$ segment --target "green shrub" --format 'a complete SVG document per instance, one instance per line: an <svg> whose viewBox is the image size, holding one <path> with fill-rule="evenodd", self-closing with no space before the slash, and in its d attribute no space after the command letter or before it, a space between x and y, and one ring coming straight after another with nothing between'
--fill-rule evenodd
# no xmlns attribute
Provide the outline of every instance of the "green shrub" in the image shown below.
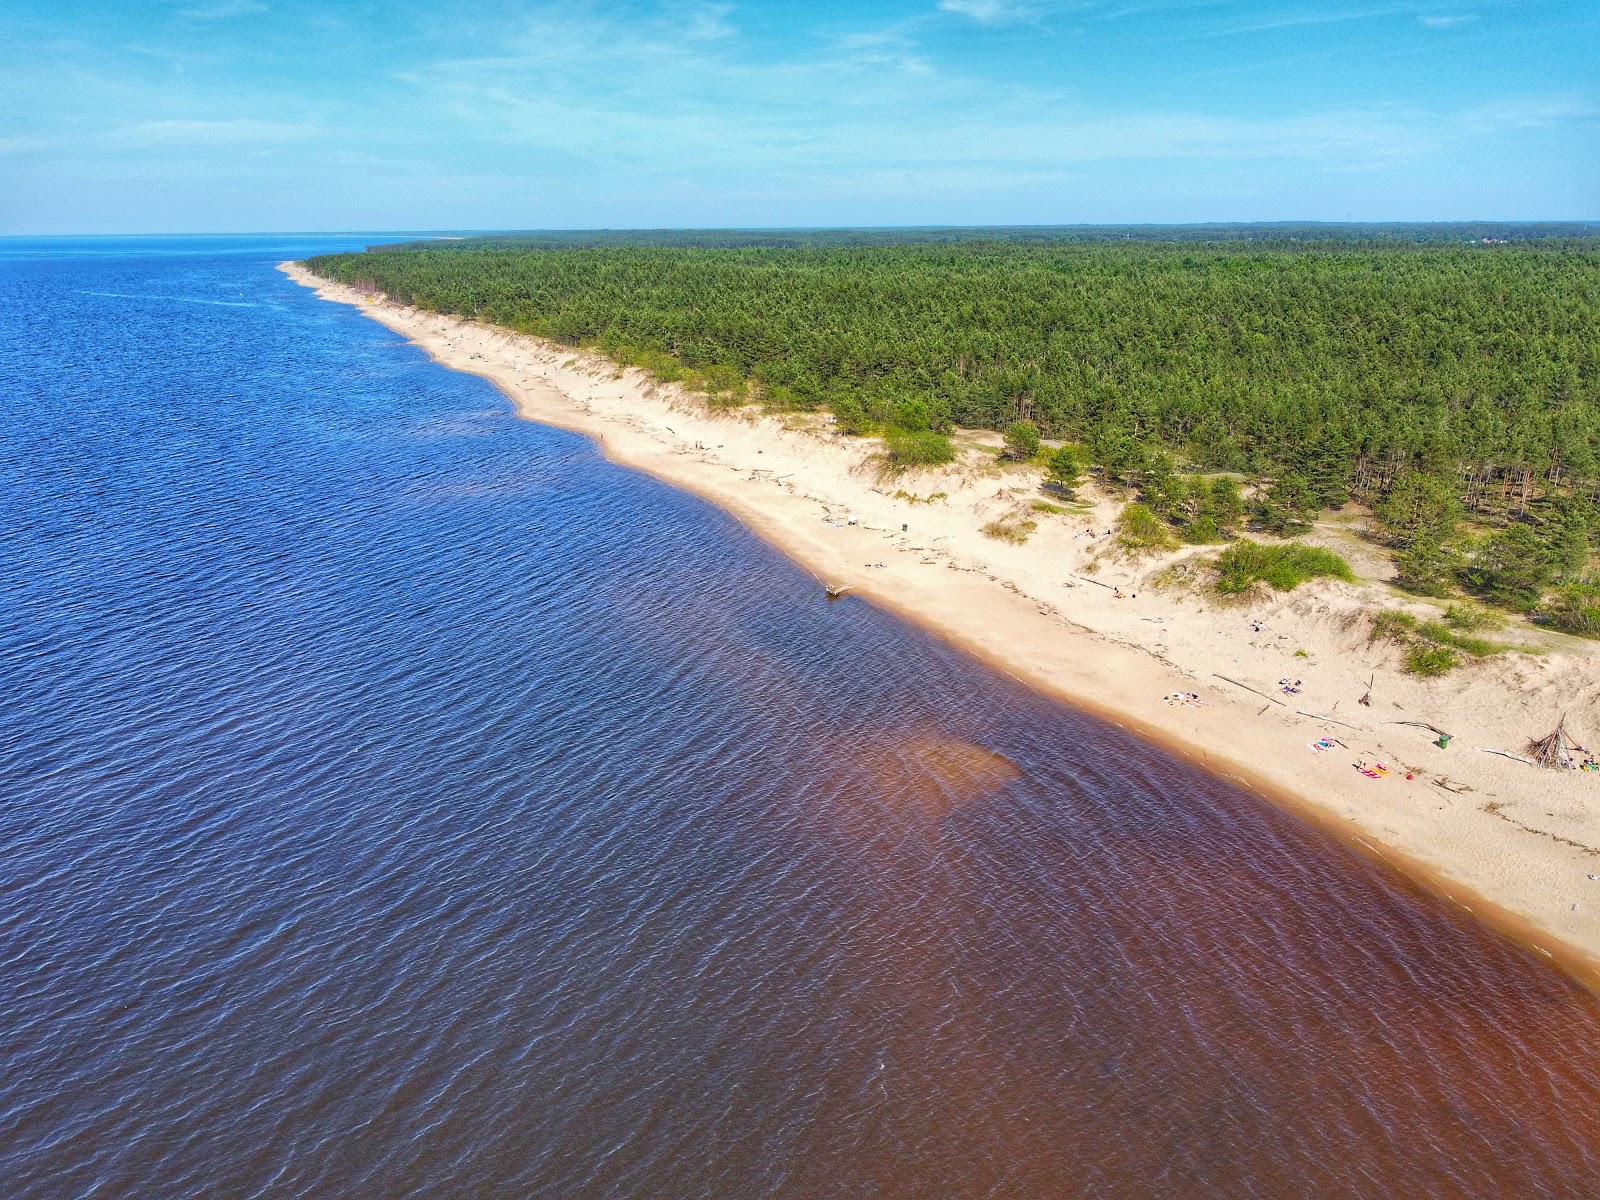
<svg viewBox="0 0 1600 1200"><path fill-rule="evenodd" d="M1458 603L1447 606L1443 620L1452 629L1464 632L1476 632L1481 630L1503 628L1506 619L1500 614L1485 607L1468 603Z"/></svg>
<svg viewBox="0 0 1600 1200"><path fill-rule="evenodd" d="M1038 454L1041 444L1039 431L1031 422L1019 421L1008 426L1004 433L1004 444L1003 457L1016 461L1023 461L1031 459Z"/></svg>
<svg viewBox="0 0 1600 1200"><path fill-rule="evenodd" d="M1441 676L1459 665L1459 656L1452 647L1419 642L1407 648L1404 658L1404 669L1408 673L1424 677L1434 677Z"/></svg>
<svg viewBox="0 0 1600 1200"><path fill-rule="evenodd" d="M1050 454L1047 459L1047 486L1058 493L1070 497L1081 482L1082 473L1085 467L1085 453L1079 446L1065 445Z"/></svg>
<svg viewBox="0 0 1600 1200"><path fill-rule="evenodd" d="M1501 652L1505 649L1503 645L1474 635L1457 631L1442 621L1429 621L1416 626L1418 636L1432 644L1450 646L1476 658L1487 657Z"/></svg>
<svg viewBox="0 0 1600 1200"><path fill-rule="evenodd" d="M1225 549L1213 564L1220 570L1215 589L1226 595L1238 595L1248 590L1258 582L1266 582L1277 591L1289 591L1312 579L1328 577L1353 582L1354 576L1347 562L1331 551L1298 543L1270 546L1244 538Z"/></svg>
<svg viewBox="0 0 1600 1200"><path fill-rule="evenodd" d="M1172 534L1167 524L1142 503L1130 502L1124 506L1118 520L1119 540L1125 548L1136 551L1164 549L1172 547L1173 541Z"/></svg>
<svg viewBox="0 0 1600 1200"><path fill-rule="evenodd" d="M1404 642L1408 640L1416 630L1418 622L1412 614L1397 609L1386 609L1375 615L1372 628L1369 634L1369 644L1381 640Z"/></svg>
<svg viewBox="0 0 1600 1200"><path fill-rule="evenodd" d="M885 432L884 437L889 464L896 469L941 465L954 462L956 450L948 437L931 431L911 431L891 428Z"/></svg>
<svg viewBox="0 0 1600 1200"><path fill-rule="evenodd" d="M1586 637L1600 637L1600 582L1586 582L1560 587L1550 602L1543 606L1541 616L1546 623L1565 632Z"/></svg>
<svg viewBox="0 0 1600 1200"><path fill-rule="evenodd" d="M1182 531L1183 540L1191 544L1205 545L1222 543L1227 540L1212 516L1202 515L1185 526Z"/></svg>
<svg viewBox="0 0 1600 1200"><path fill-rule="evenodd" d="M1557 564L1536 531L1527 524L1514 524L1490 536L1464 574L1464 580L1469 588L1492 603L1520 612L1526 612L1538 602L1544 588L1554 576Z"/></svg>
<svg viewBox="0 0 1600 1200"><path fill-rule="evenodd" d="M1412 614L1396 610L1385 610L1375 615L1369 641L1388 640L1404 647L1403 667L1407 672L1426 677L1442 675L1460 664L1462 653L1477 659L1505 652L1509 647L1462 631L1464 627L1481 628L1495 621L1495 616L1453 606L1443 620L1420 621Z"/></svg>

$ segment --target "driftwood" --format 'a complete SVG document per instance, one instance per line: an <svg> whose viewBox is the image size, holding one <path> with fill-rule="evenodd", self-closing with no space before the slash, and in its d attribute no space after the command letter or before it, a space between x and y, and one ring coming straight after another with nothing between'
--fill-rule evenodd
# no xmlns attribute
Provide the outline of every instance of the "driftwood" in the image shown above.
<svg viewBox="0 0 1600 1200"><path fill-rule="evenodd" d="M825 591L829 599L836 599L853 590L853 585L847 584L838 585L830 584L824 584Z"/></svg>
<svg viewBox="0 0 1600 1200"><path fill-rule="evenodd" d="M1523 756L1497 749L1483 748L1482 752L1501 756L1530 765L1535 765L1532 760Z"/></svg>
<svg viewBox="0 0 1600 1200"><path fill-rule="evenodd" d="M1568 750L1583 750L1565 732L1565 714L1554 731L1542 738L1529 740L1527 749L1535 765L1548 769L1572 769L1577 767Z"/></svg>
<svg viewBox="0 0 1600 1200"><path fill-rule="evenodd" d="M1283 702L1246 684L1223 675L1213 673L1213 677L1232 684L1281 706L1286 706Z"/></svg>
<svg viewBox="0 0 1600 1200"><path fill-rule="evenodd" d="M1427 729L1440 736L1448 738L1454 736L1449 734L1445 731L1429 723L1414 721L1394 721L1389 724L1417 727Z"/></svg>
<svg viewBox="0 0 1600 1200"><path fill-rule="evenodd" d="M1327 716L1306 711L1296 710L1299 715L1331 723L1363 733L1371 732Z"/></svg>

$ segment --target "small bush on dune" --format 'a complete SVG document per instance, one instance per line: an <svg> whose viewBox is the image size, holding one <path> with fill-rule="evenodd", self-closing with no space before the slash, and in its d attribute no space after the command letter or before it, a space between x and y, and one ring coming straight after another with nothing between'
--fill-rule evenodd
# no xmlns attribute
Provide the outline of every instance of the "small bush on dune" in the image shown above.
<svg viewBox="0 0 1600 1200"><path fill-rule="evenodd" d="M1331 551L1298 543L1270 546L1244 539L1225 549L1214 562L1220 572L1215 588L1224 595L1237 595L1247 591L1258 582L1265 582L1275 590L1290 591L1313 578L1333 578L1353 583L1354 576L1347 562Z"/></svg>
<svg viewBox="0 0 1600 1200"><path fill-rule="evenodd" d="M991 538L1019 545L1024 543L1037 527L1037 522L1014 513L989 522L981 527L981 532Z"/></svg>
<svg viewBox="0 0 1600 1200"><path fill-rule="evenodd" d="M1463 626L1480 628L1495 621L1495 616L1452 607L1443 620L1420 621L1412 614L1397 610L1385 610L1374 617L1369 643L1381 640L1391 641L1404 648L1403 667L1408 673L1425 677L1440 676L1460 665L1463 655L1480 659L1505 652L1508 647L1462 631Z"/></svg>
<svg viewBox="0 0 1600 1200"><path fill-rule="evenodd" d="M1408 673L1423 677L1436 677L1445 674L1459 665L1459 657L1452 647L1419 643L1411 646L1405 651L1404 668Z"/></svg>
<svg viewBox="0 0 1600 1200"><path fill-rule="evenodd" d="M1046 487L1065 497L1073 497L1076 488L1080 486L1083 472L1086 468L1086 452L1080 447L1069 444L1053 451L1046 458Z"/></svg>
<svg viewBox="0 0 1600 1200"><path fill-rule="evenodd" d="M1032 458L1039 453L1041 442L1039 431L1031 422L1020 421L1010 425L1004 432L1004 446L1002 457L1015 461L1024 461Z"/></svg>
<svg viewBox="0 0 1600 1200"><path fill-rule="evenodd" d="M1150 551L1170 548L1173 544L1173 537L1169 527L1147 506L1138 502L1132 502L1125 505L1118 519L1119 539L1124 548L1134 551Z"/></svg>
<svg viewBox="0 0 1600 1200"><path fill-rule="evenodd" d="M1600 580L1560 587L1550 601L1542 607L1541 616L1546 623L1567 633L1588 637L1600 637Z"/></svg>
<svg viewBox="0 0 1600 1200"><path fill-rule="evenodd" d="M954 462L956 450L948 437L929 431L910 431L899 429L890 429L885 432L884 438L889 464L896 469L942 465Z"/></svg>
<svg viewBox="0 0 1600 1200"><path fill-rule="evenodd" d="M1502 628L1506 623L1503 615L1485 607L1468 603L1457 603L1448 606L1443 617L1444 622L1453 630L1470 633L1485 630Z"/></svg>

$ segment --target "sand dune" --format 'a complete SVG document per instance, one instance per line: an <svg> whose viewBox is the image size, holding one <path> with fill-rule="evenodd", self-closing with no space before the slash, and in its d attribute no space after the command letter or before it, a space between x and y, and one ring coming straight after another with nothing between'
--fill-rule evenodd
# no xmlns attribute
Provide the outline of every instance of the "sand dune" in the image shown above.
<svg viewBox="0 0 1600 1200"><path fill-rule="evenodd" d="M1315 584L1225 607L1180 587L1157 590L1154 579L1203 548L1130 562L1102 534L1112 527L1116 503L1102 496L1083 511L1039 512L1039 473L996 463L994 435L963 434L966 450L957 466L888 480L876 469L872 444L832 434L823 418L708 412L698 400L588 354L451 317L418 311L317 279L291 263L284 272L328 300L349 303L417 344L443 365L489 378L531 419L591 435L609 457L715 502L830 584L843 585L933 629L1019 679L1113 720L1320 822L1557 959L1591 982L1600 981L1600 773L1542 771L1490 751L1519 752L1565 713L1574 735L1600 744L1600 655L1587 643L1527 629L1526 652L1465 666L1441 679L1421 680L1402 673L1393 646L1368 644L1371 611L1382 605L1427 609L1383 587L1384 558L1335 523L1312 536L1341 550L1371 582ZM1038 523L1025 545L997 541L980 532L984 524L1013 514ZM1387 763L1391 773L1377 780L1357 771L1359 763ZM1199 693L1199 705L1168 700L1173 692ZM1297 696L1278 690L1285 677L1303 682ZM1323 752L1310 745L1325 737L1343 743ZM1425 725L1453 735L1447 750Z"/></svg>

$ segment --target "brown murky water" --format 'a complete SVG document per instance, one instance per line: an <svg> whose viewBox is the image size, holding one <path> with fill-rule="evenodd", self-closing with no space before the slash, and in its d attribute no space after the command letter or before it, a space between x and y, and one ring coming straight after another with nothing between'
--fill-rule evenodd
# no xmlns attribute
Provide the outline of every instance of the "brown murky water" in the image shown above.
<svg viewBox="0 0 1600 1200"><path fill-rule="evenodd" d="M813 582L710 508L604 463L582 440L516 422L486 386L441 371L382 331L277 280L266 254L209 254L202 250L4 260L0 280L24 315L0 326L0 363L28 410L0 463L0 487L15 505L0 619L0 1159L6 1194L21 1197L1589 1197L1600 1195L1600 1003L1554 970L1265 803L1102 724L1032 696L863 603L823 603ZM247 290L256 307L188 304Z"/></svg>

